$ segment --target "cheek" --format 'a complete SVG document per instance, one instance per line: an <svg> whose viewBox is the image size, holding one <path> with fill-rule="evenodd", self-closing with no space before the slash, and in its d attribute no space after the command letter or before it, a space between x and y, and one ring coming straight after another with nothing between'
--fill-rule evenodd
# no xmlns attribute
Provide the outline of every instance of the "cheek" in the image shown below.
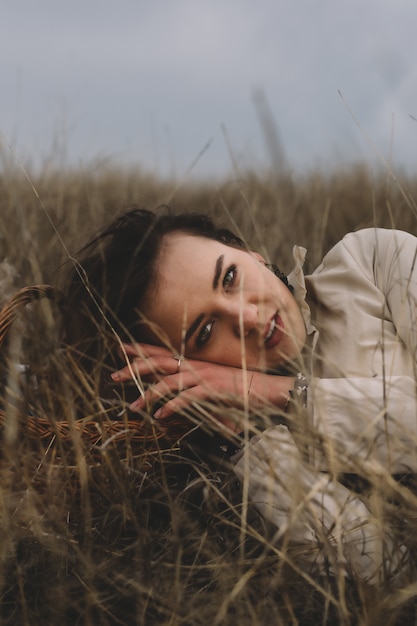
<svg viewBox="0 0 417 626"><path fill-rule="evenodd" d="M233 334L218 332L214 340L211 345L201 352L194 353L191 349L190 354L185 355L191 358L232 367L242 368L243 363L242 346L240 339L233 335ZM253 361L255 357L251 350L247 349L245 356L247 360ZM260 357L257 354L256 360Z"/></svg>
<svg viewBox="0 0 417 626"><path fill-rule="evenodd" d="M150 336L154 339L152 342L169 348L174 347L175 351L180 349L182 333L183 316L182 307L180 311L176 302L177 306L172 302L167 301L154 303L153 307L149 308L146 314L149 321Z"/></svg>

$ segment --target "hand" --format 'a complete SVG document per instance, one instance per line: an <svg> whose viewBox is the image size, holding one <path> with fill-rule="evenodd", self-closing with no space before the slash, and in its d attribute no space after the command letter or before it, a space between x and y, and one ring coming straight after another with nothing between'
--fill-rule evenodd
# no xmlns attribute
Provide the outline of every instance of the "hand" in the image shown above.
<svg viewBox="0 0 417 626"><path fill-rule="evenodd" d="M154 383L141 397L130 405L130 410L138 412L145 410L163 397L175 395L156 411L154 417L158 419L163 419L190 406L195 402L214 399L230 406L257 408L263 405L272 405L283 408L288 401L289 391L294 386L294 379L290 377L274 376L255 371L246 370L193 359L182 359L178 369L178 361L167 348L143 344L124 344L125 353L131 360L127 366L111 375L115 382L124 382L136 377ZM223 415L217 419L236 433L243 428Z"/></svg>

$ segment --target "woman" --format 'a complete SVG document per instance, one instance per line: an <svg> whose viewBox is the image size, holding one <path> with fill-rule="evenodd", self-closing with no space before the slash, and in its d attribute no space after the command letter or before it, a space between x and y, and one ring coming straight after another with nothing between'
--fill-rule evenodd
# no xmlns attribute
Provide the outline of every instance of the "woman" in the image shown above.
<svg viewBox="0 0 417 626"><path fill-rule="evenodd" d="M169 432L171 416L181 413L194 423L215 417L221 434L230 438L239 433L242 447L230 460L243 486L243 493L276 528L275 544L288 540L302 547L295 564L312 573L351 574L374 584L404 568L406 555L381 522L384 511L373 512L371 499L354 494L337 480L343 473L386 477L391 474L416 472L417 415L415 385L417 271L415 267L417 239L403 232L373 229L350 234L337 244L311 276L303 278L304 249L294 248L295 267L287 279L228 231L219 230L204 216L160 214L135 209L123 215L85 247L68 288L70 303L66 327L68 344L78 349L83 364L103 387L103 365L114 368L122 352L126 365L110 373L115 384L133 380L139 389L129 409L145 419L149 414ZM277 416L278 423L261 429L250 418L255 412ZM222 408L198 412L205 402L214 399ZM242 411L225 410L225 407L243 407Z"/></svg>

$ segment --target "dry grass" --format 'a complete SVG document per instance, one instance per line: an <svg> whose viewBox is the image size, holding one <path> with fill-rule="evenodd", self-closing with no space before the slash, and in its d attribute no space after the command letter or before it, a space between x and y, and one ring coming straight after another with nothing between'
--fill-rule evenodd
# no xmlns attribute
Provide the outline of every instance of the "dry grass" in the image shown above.
<svg viewBox="0 0 417 626"><path fill-rule="evenodd" d="M414 624L417 585L411 575L398 586L368 587L359 581L332 578L308 579L286 562L285 554L268 542L272 531L249 507L246 526L242 533L242 497L238 483L224 466L209 467L198 457L185 459L179 449L156 451L153 470L130 438L98 443L94 449L79 437L75 424L76 412L72 398L84 388L86 420L104 423L107 415L85 380L65 368L55 332L58 311L36 304L21 323L8 350L29 361L38 378L38 388L30 377L20 381L14 396L7 395L0 468L0 624L83 624L91 626L121 624L211 625L323 624L369 625ZM401 228L417 235L417 178L396 181L385 175L372 175L362 166L327 176L320 171L300 179L245 175L244 179L215 184L182 184L151 179L136 171L43 172L31 184L18 168L5 164L0 179L1 226L0 259L7 259L18 275L5 275L6 287L56 281L62 264L93 231L122 207L133 203L152 208L165 202L177 209L211 213L288 271L292 243L304 244L309 250L306 270L313 270L327 250L348 231L372 225ZM388 501L383 512L398 531L396 537L414 551L417 513L413 487L397 487L368 475L381 501ZM29 410L50 420L52 431L57 420L65 419L70 425L69 445L57 435L46 443L25 434L25 420ZM41 375L47 363L57 374L53 383ZM7 363L3 363L2 381L13 387Z"/></svg>

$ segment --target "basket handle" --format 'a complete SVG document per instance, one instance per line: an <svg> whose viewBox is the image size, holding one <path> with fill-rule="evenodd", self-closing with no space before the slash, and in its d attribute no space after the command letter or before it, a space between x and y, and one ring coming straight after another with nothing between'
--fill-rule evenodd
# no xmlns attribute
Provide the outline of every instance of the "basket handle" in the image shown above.
<svg viewBox="0 0 417 626"><path fill-rule="evenodd" d="M28 286L19 290L3 307L0 312L0 347L1 347L11 326L16 319L18 315L19 310L31 302L39 300L45 297L51 300L56 301L58 305L62 304L64 299L62 293L53 286L44 284Z"/></svg>

